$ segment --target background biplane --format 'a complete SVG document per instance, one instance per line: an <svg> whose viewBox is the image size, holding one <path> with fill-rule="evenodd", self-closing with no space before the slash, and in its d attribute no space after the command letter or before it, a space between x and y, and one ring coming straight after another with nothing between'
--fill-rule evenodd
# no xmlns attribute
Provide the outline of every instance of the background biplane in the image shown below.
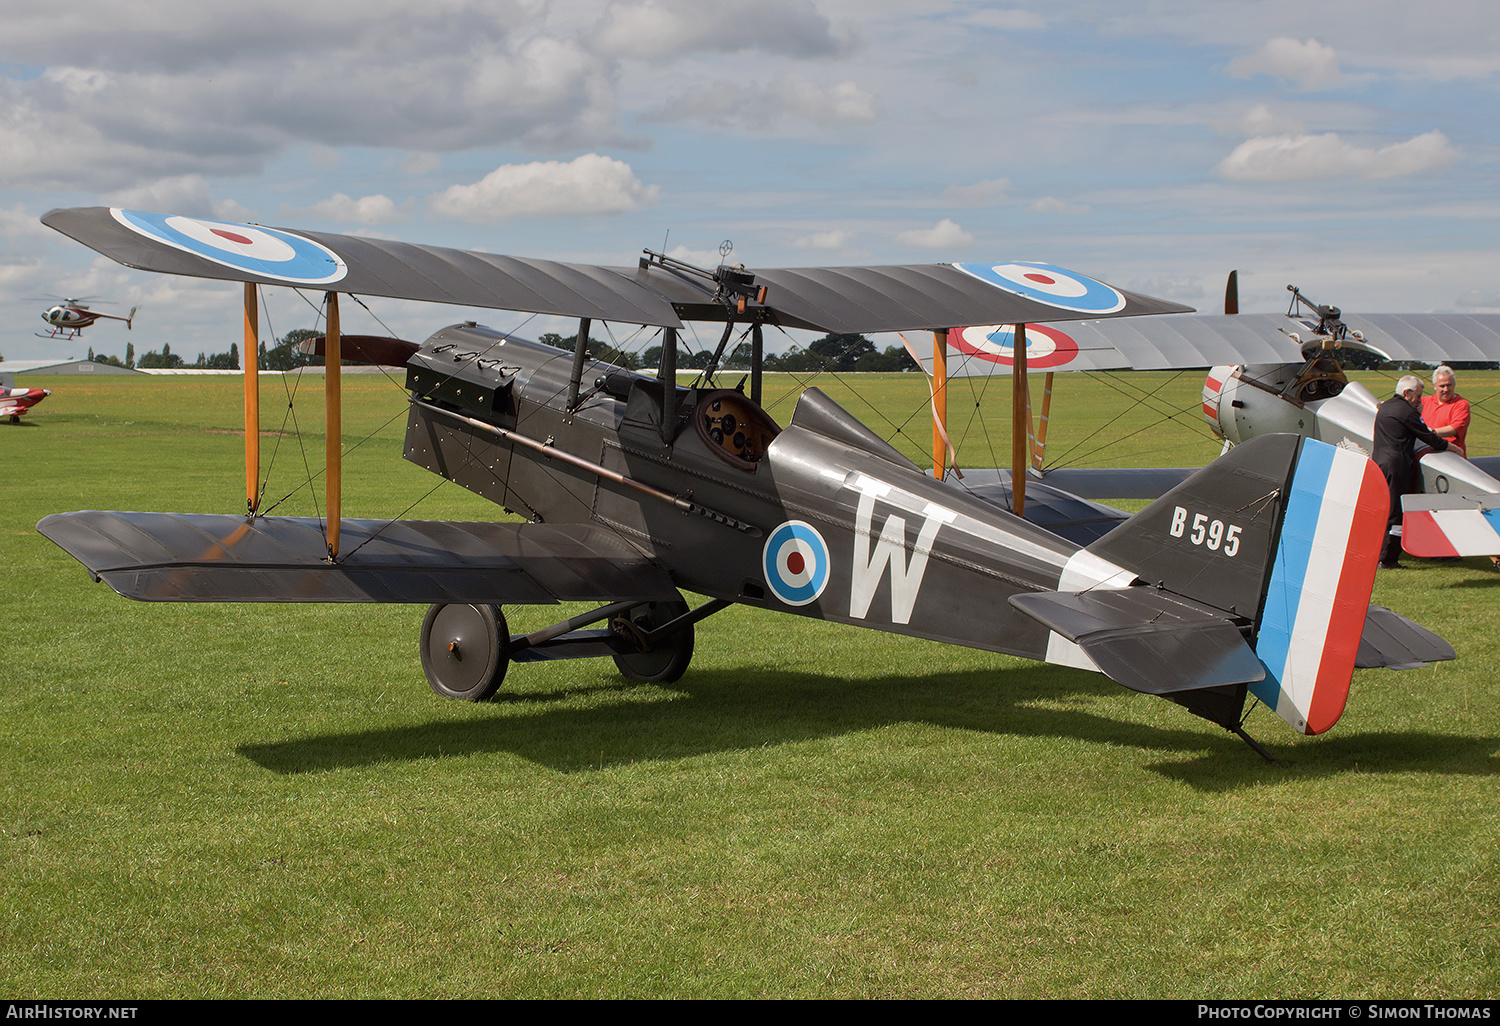
<svg viewBox="0 0 1500 1026"><path fill-rule="evenodd" d="M105 208L50 211L42 221L129 267L245 282L245 354L257 352L256 285L274 283L326 292L327 518L260 516L257 373L246 364L246 511L238 515L77 511L45 517L38 528L123 596L145 600L427 602L421 633L422 667L438 694L472 701L494 695L510 662L607 655L635 679L675 681L692 657L695 624L734 602L1101 671L1128 688L1164 696L1243 737L1243 705L1252 693L1302 733L1321 733L1340 717L1354 666L1409 666L1454 656L1442 638L1369 601L1387 501L1381 475L1363 455L1279 433L1242 445L1103 537L1084 547L925 473L814 387L806 389L784 429L760 408L762 325L847 333L931 329L940 349L952 325L1001 320L1024 323L1162 314L1187 308L1122 291L1051 265L1027 263L709 271L648 251L634 269L577 265ZM340 292L573 316L581 322L572 353L467 323L442 329L422 344L360 338L349 350L367 359L405 362L409 404L404 457L527 518L525 523L345 520L340 492ZM661 363L655 378L592 361L586 347L594 319L652 325L662 330ZM724 334L698 389L676 385L677 332L685 320L724 322ZM598 602L597 608L522 637L509 634L502 605ZM754 356L748 392L714 386L714 371L735 324L750 324ZM710 598L690 611L679 588Z"/></svg>
<svg viewBox="0 0 1500 1026"><path fill-rule="evenodd" d="M1085 498L1155 498L1186 477L1190 468L1114 471L1073 468L1050 473L1043 467L1052 373L1057 370L1208 370L1202 394L1202 412L1212 432L1229 447L1268 433L1289 432L1370 454L1375 413L1380 399L1344 371L1391 360L1429 365L1500 361L1500 314L1345 314L1337 307L1314 303L1292 285L1286 314L1238 314L1237 277L1232 271L1226 289L1225 314L1076 322L1063 326L1025 326L1026 352L1015 381L1018 410L1029 404L1028 369L1046 371L1040 426L1024 455L1003 471L964 471L971 489L1005 501L1031 493L1043 508L1028 516L1067 532L1074 521L1097 536L1125 519L1126 513L1092 504L1087 518L1052 509L1058 491ZM1500 555L1500 457L1467 458L1450 451L1425 453L1420 462L1422 495L1407 495L1403 545L1417 556ZM961 328L951 333L947 361L916 352L938 390L946 377L1011 375L1016 351L1012 325Z"/></svg>

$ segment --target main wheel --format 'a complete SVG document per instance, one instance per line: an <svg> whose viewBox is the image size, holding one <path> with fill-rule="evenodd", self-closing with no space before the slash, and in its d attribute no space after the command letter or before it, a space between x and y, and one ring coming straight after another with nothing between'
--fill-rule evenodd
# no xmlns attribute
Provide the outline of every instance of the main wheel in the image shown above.
<svg viewBox="0 0 1500 1026"><path fill-rule="evenodd" d="M691 661L694 645L694 627L689 623L671 636L662 640L654 647L644 651L614 656L614 661L621 674L631 679L656 683L672 683L682 676ZM612 621L611 626L616 632L634 639L689 612L686 602L680 600L646 603L632 608Z"/></svg>
<svg viewBox="0 0 1500 1026"><path fill-rule="evenodd" d="M476 702L491 699L502 684L510 657L510 637L505 619L499 607L487 605L434 604L429 609L422 624L420 645L422 667L432 689L443 697Z"/></svg>

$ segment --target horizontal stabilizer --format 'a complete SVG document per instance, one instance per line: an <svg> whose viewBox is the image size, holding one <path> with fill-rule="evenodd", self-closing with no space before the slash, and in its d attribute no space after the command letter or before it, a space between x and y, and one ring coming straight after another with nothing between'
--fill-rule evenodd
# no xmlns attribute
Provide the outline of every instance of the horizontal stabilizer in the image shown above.
<svg viewBox="0 0 1500 1026"><path fill-rule="evenodd" d="M1032 491L1035 486L1042 484L1083 499L1156 499L1184 482L1201 468L1070 468L1045 471L1039 480L1033 472L1027 475L1027 504L1031 501ZM1002 487L1008 491L1011 486L1011 471L1007 469L969 468L964 470L964 484L973 487Z"/></svg>
<svg viewBox="0 0 1500 1026"><path fill-rule="evenodd" d="M1214 609L1158 589L1133 587L1121 589L1099 589L1078 593L1052 592L1024 593L1011 596L1010 604L1079 646L1101 671L1126 688L1150 694L1168 694L1187 690L1257 682L1265 678L1265 669L1237 626Z"/></svg>
<svg viewBox="0 0 1500 1026"><path fill-rule="evenodd" d="M1024 519L1080 546L1086 546L1099 539L1130 517L1128 512L1082 498L1066 490L1030 479L1025 489ZM966 471L963 480L949 479L947 483L964 493L991 503L1007 511L1013 510L1014 502L1007 471L1003 481L997 481L990 470L988 482L971 483L974 474Z"/></svg>
<svg viewBox="0 0 1500 1026"><path fill-rule="evenodd" d="M1403 497L1402 548L1411 555L1424 558L1500 555L1500 494L1459 495L1453 494L1437 495L1415 494Z"/></svg>
<svg viewBox="0 0 1500 1026"><path fill-rule="evenodd" d="M1457 657L1451 645L1435 633L1409 619L1382 606L1370 605L1355 660L1356 668L1412 669L1424 667L1433 662L1451 660Z"/></svg>
<svg viewBox="0 0 1500 1026"><path fill-rule="evenodd" d="M551 604L561 601L671 600L678 595L668 574L610 532L584 525L346 519L341 522L342 554L336 563L328 560L323 522L319 519L196 514L82 511L47 516L37 530L78 559L93 575L127 598L149 601L324 602Z"/></svg>

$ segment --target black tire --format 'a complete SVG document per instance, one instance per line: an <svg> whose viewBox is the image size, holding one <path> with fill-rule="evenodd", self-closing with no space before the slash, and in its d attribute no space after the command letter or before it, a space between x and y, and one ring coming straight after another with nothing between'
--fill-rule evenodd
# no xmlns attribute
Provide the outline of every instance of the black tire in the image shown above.
<svg viewBox="0 0 1500 1026"><path fill-rule="evenodd" d="M421 628L420 652L423 671L434 692L445 698L475 702L491 699L503 683L510 659L510 637L507 624L499 607L487 605L434 604L429 608Z"/></svg>
<svg viewBox="0 0 1500 1026"><path fill-rule="evenodd" d="M679 679L689 666L694 650L694 626L689 624L647 651L613 656L614 661L621 674L630 679L654 683L670 683ZM632 608L612 622L613 629L627 636L655 629L689 612L686 602L680 600L646 603ZM620 620L628 620L629 624L621 624Z"/></svg>

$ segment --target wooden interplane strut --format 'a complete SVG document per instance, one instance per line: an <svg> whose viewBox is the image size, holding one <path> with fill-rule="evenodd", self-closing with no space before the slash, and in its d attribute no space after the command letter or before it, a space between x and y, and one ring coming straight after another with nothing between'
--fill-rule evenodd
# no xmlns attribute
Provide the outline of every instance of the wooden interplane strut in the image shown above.
<svg viewBox="0 0 1500 1026"><path fill-rule="evenodd" d="M341 511L341 347L338 293L329 291L326 295L325 397L326 418L325 472L328 553L331 560L338 558Z"/></svg>
<svg viewBox="0 0 1500 1026"><path fill-rule="evenodd" d="M938 480L944 479L949 458L946 429L947 413L947 330L933 330L933 341L932 408L934 417L933 428L933 475Z"/></svg>
<svg viewBox="0 0 1500 1026"><path fill-rule="evenodd" d="M1028 459L1027 443L1029 423L1027 380L1027 343L1024 323L1017 323L1014 329L1012 352L1013 356L1012 374L1013 380L1012 465L1013 512L1018 516L1024 516L1025 482Z"/></svg>
<svg viewBox="0 0 1500 1026"><path fill-rule="evenodd" d="M247 513L252 517L257 513L259 502L259 398L258 375L258 304L257 285L247 282L244 286L244 342L242 360L244 387L245 466L246 482Z"/></svg>

